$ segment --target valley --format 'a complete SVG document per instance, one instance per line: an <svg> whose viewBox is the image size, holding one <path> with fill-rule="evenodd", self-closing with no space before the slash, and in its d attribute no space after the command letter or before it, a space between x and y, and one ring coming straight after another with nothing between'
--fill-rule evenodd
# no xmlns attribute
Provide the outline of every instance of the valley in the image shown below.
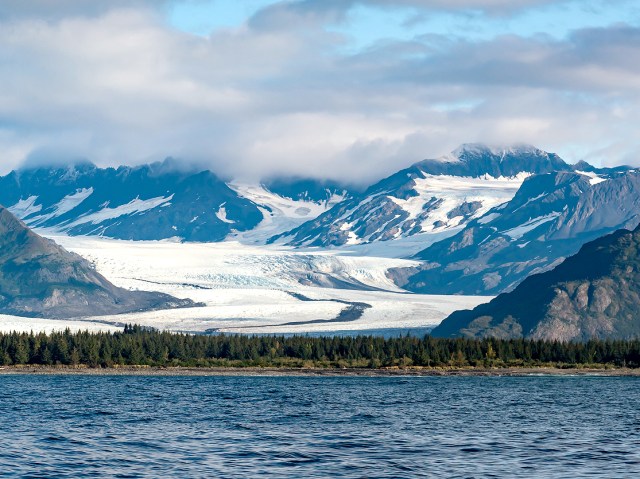
<svg viewBox="0 0 640 479"><path fill-rule="evenodd" d="M19 329L27 331L32 328L45 330L57 326L110 330L125 323L134 323L166 330L201 333L210 332L263 333L308 333L313 334L341 332L345 334L399 332L413 330L425 331L433 327L454 310L473 307L492 298L484 296L458 296L410 294L397 287L384 273L388 268L414 265L416 261L294 249L274 246L255 247L234 242L212 243L183 243L167 241L128 241L94 237L72 237L46 230L36 230L41 234L53 239L66 249L82 256L92 262L98 271L120 288L152 290L205 303L205 307L199 307L82 318L82 321L51 322L41 319L12 317L0 322L2 330ZM358 318L335 321L351 303L369 304Z"/></svg>

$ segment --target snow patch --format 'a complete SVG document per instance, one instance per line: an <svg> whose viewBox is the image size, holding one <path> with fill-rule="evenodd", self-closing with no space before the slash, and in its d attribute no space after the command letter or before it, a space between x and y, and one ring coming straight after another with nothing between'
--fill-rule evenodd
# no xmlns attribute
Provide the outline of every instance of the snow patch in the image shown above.
<svg viewBox="0 0 640 479"><path fill-rule="evenodd" d="M229 219L228 220L225 206L226 202L220 205L218 210L216 213L216 217L222 221L223 222L229 224L235 224L235 221Z"/></svg>
<svg viewBox="0 0 640 479"><path fill-rule="evenodd" d="M533 230L539 226L543 224L553 220L559 216L561 213L555 212L544 216L533 219L531 219L525 223L517 227L504 231L503 233L509 236L513 239L518 239L528 232Z"/></svg>
<svg viewBox="0 0 640 479"><path fill-rule="evenodd" d="M50 216L60 216L74 209L78 206L90 196L94 191L92 187L88 188L79 189L73 194L65 196L63 199L54 206L54 211Z"/></svg>
<svg viewBox="0 0 640 479"><path fill-rule="evenodd" d="M486 224L501 216L501 215L502 214L493 212L488 214L487 214L477 220L478 224Z"/></svg>
<svg viewBox="0 0 640 479"><path fill-rule="evenodd" d="M173 194L167 197L159 197L143 200L138 197L126 204L111 208L107 206L99 211L81 216L76 220L68 224L64 225L64 229L68 229L78 225L89 223L96 225L108 220L127 215L133 215L159 207L168 206L174 195Z"/></svg>
<svg viewBox="0 0 640 479"><path fill-rule="evenodd" d="M594 185L602 182L607 181L607 178L602 177L593 172L589 172L576 170L576 173L589 177L589 184Z"/></svg>
<svg viewBox="0 0 640 479"><path fill-rule="evenodd" d="M18 217L22 219L30 215L37 213L42 210L42 205L37 205L34 203L38 200L38 196L31 196L27 198L19 200L16 204L7 208L11 213Z"/></svg>
<svg viewBox="0 0 640 479"><path fill-rule="evenodd" d="M74 209L90 196L94 192L93 188L85 188L81 189L77 189L75 193L67 195L56 204L46 210L51 212L41 215L32 217L27 220L27 223L31 226L41 225L49 219L60 216ZM38 211L41 211L42 206L38 204Z"/></svg>

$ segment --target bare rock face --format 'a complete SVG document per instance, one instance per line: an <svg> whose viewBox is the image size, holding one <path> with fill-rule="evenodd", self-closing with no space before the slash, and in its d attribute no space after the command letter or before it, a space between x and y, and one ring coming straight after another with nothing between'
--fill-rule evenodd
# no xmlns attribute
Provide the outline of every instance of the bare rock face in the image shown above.
<svg viewBox="0 0 640 479"><path fill-rule="evenodd" d="M50 240L37 235L7 210L0 206L0 313L36 317L65 318L111 314L157 309L196 306L191 300L183 300L161 293L141 291L130 291L116 287L94 269L89 262L78 255L69 252Z"/></svg>
<svg viewBox="0 0 640 479"><path fill-rule="evenodd" d="M630 339L640 336L640 226L633 231L621 230L584 245L576 255L570 257L551 271L531 276L525 280L511 292L502 294L490 302L469 310L455 312L442 322L432 333L437 336L454 337L476 337L525 338L565 341L583 341L594 338Z"/></svg>
<svg viewBox="0 0 640 479"><path fill-rule="evenodd" d="M472 220L458 233L428 247L415 256L424 262L410 271L391 269L389 274L399 286L414 292L429 294L451 294L494 295L512 290L529 275L550 270L569 256L575 254L583 244L619 229L634 229L640 222L640 175L638 171L610 170L589 176L583 172L555 172L528 177L511 201L490 210L481 217Z"/></svg>
<svg viewBox="0 0 640 479"><path fill-rule="evenodd" d="M256 204L240 196L212 172L189 168L183 169L178 162L168 159L163 162L133 167L99 168L89 163L81 163L66 167L41 167L16 170L0 178L0 202L29 226L55 228L70 235L101 235L114 238L138 240L153 240L177 237L187 241L221 241L232 231L246 231L252 229L263 220L263 215Z"/></svg>
<svg viewBox="0 0 640 479"><path fill-rule="evenodd" d="M514 177L522 173L534 174L561 171L571 171L571 167L558 156L527 145L521 145L510 148L494 149L478 144L465 144L446 157L424 160L379 181L362 192L340 203L316 218L294 229L274 236L269 241L283 241L293 246L319 246L324 247L392 240L424 233L454 231L481 215L496 204L495 189L490 193L479 193L478 185L488 180L503 177ZM473 185L463 186L459 184L450 191L440 186L443 176L453 179L476 179Z"/></svg>

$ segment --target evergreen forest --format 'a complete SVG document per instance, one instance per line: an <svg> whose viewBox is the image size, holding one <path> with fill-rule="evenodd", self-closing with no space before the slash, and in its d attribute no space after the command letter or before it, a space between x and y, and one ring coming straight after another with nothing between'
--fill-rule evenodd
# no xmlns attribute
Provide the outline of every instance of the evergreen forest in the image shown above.
<svg viewBox="0 0 640 479"><path fill-rule="evenodd" d="M640 367L640 341L598 340L571 343L518 339L446 339L427 336L421 338L410 336L387 338L372 336L333 336L321 337L257 335L198 335L164 332L128 324L122 332L105 332L99 333L62 331L50 333L0 333L0 365L57 365L99 367L143 365L161 367L181 366L188 367L267 367L374 368L407 367L453 368L474 367L532 367L541 366L564 367Z"/></svg>

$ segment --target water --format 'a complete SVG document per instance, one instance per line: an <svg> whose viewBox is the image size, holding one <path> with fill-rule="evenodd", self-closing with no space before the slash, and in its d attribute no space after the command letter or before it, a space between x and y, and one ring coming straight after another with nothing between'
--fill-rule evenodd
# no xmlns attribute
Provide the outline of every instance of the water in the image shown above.
<svg viewBox="0 0 640 479"><path fill-rule="evenodd" d="M131 478L352 477L357 478L486 477L637 477L640 473L640 380L629 378L585 377L466 378L258 377L0 376L0 477L65 478L106 477Z"/></svg>

